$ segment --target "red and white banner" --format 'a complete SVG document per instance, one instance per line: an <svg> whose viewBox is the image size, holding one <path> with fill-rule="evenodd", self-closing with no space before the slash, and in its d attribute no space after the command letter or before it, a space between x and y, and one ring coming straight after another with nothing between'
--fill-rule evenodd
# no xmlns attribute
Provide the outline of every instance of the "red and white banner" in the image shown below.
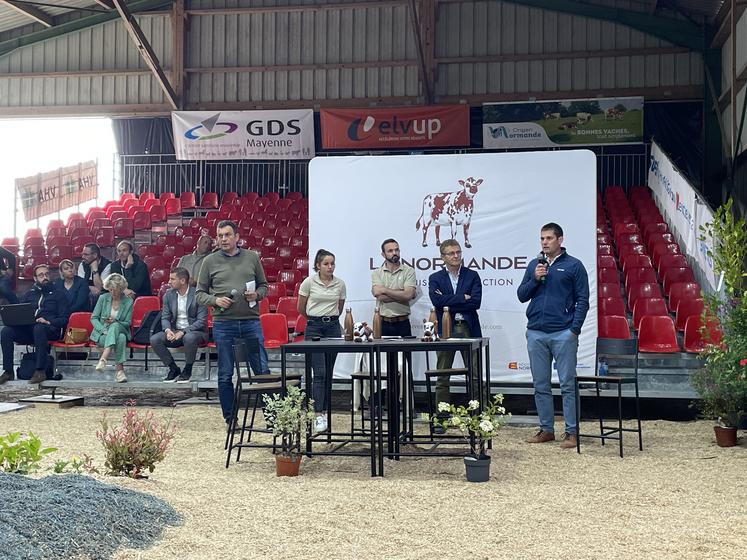
<svg viewBox="0 0 747 560"><path fill-rule="evenodd" d="M98 180L97 161L87 161L72 166L66 167L24 178L15 179L16 188L21 201L25 220L28 221L59 212L61 210L72 207L97 198Z"/></svg>
<svg viewBox="0 0 747 560"><path fill-rule="evenodd" d="M383 263L380 246L384 239L395 238L400 244L402 260L415 268L420 295L411 308L412 334L421 335L423 318L428 317L431 305L428 293L428 277L443 266L437 243L453 236L462 245L464 265L478 272L482 281L482 302L479 313L483 334L491 339L490 352L493 379L509 381L531 381L525 336L527 304L518 302L517 291L529 262L540 252L540 227L548 222L558 222L564 229L564 244L570 254L580 259L587 269L590 286L590 308L580 336L578 372L593 372L597 331L596 244L596 164L594 154L587 150L541 152L402 156L326 157L313 159L309 168L309 240L311 256L321 247L336 254L336 275L346 282L348 306L352 307L354 320L371 322L375 301L371 294L371 271ZM347 377L355 367L349 354L337 357L336 375ZM428 202L436 196L454 205L437 216L428 210ZM425 368L424 357L415 355L414 373L421 375Z"/></svg>
<svg viewBox="0 0 747 560"><path fill-rule="evenodd" d="M322 144L325 149L345 148L350 149L378 149L469 146L469 108L465 105L423 107L362 109L322 109L321 114L321 124Z"/></svg>

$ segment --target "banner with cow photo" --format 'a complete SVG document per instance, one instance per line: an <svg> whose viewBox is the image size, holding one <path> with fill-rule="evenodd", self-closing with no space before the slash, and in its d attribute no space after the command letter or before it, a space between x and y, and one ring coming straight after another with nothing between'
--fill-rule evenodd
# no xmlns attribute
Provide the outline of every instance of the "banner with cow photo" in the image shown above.
<svg viewBox="0 0 747 560"><path fill-rule="evenodd" d="M639 143L643 142L643 97L627 97L623 98L599 98L529 102L489 103L483 104L483 148L524 148Z"/></svg>
<svg viewBox="0 0 747 560"><path fill-rule="evenodd" d="M96 161L88 161L23 178L17 178L15 182L24 215L26 221L34 220L86 202L97 198L98 186L98 170Z"/></svg>
<svg viewBox="0 0 747 560"><path fill-rule="evenodd" d="M462 245L464 265L479 272L482 283L482 302L479 314L484 335L490 338L491 369L494 380L531 381L525 335L527 305L519 302L516 294L528 262L540 252L540 228L547 222L558 222L565 230L564 246L587 267L590 284L590 309L580 338L579 371L593 371L596 334L596 165L594 153L586 150L544 152L443 155L335 157L314 158L309 167L309 238L311 258L320 247L336 254L336 275L346 282L348 301L356 321L372 321L375 300L371 294L371 271L382 265L381 242L390 237L399 241L403 261L415 268L420 294L412 307L411 322L414 334L422 334L422 320L428 316L431 305L428 294L428 277L443 266L437 242L453 237ZM336 376L347 377L357 366L356 358L342 354L337 359ZM426 359L415 355L415 374L422 378ZM435 365L435 355L430 355L430 366Z"/></svg>

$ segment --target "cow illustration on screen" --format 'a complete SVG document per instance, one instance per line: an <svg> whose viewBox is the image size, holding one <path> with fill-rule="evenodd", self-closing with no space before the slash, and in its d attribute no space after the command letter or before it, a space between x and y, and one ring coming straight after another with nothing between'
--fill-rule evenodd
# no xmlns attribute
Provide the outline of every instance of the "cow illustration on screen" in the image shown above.
<svg viewBox="0 0 747 560"><path fill-rule="evenodd" d="M457 225L463 225L464 241L465 247L470 248L469 235L469 227L474 208L473 200L483 179L475 179L471 176L465 180L459 180L458 184L463 188L453 192L427 194L423 199L421 215L416 224L416 231L420 230L422 221L423 235L422 246L427 248L427 233L431 224L435 224L435 232L436 244L440 246L440 229L442 225L450 225L451 238L455 238Z"/></svg>

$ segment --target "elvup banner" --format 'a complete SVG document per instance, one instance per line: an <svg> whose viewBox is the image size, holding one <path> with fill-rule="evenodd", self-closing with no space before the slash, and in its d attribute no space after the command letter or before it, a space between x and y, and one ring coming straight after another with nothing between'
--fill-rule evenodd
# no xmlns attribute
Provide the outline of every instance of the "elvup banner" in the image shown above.
<svg viewBox="0 0 747 560"><path fill-rule="evenodd" d="M540 226L553 221L564 227L564 245L570 254L580 259L587 269L590 285L590 309L580 337L579 371L593 371L597 329L596 258L596 160L590 150L552 152L314 158L309 166L309 243L311 259L321 247L336 254L336 275L347 284L347 306L352 307L354 320L372 322L375 301L371 293L371 271L383 263L380 244L390 236L399 242L403 261L415 267L420 294L411 309L411 324L414 335L422 336L422 322L429 314L431 304L428 294L428 277L443 266L437 242L453 237L462 245L464 265L478 272L482 281L482 300L479 315L484 336L490 338L491 373L495 380L531 381L526 344L526 304L518 302L517 291L529 262L540 252ZM336 375L346 377L358 367L355 358L340 353L336 363ZM425 367L425 358L415 353L414 372L421 377ZM435 366L436 355L430 354L430 365Z"/></svg>
<svg viewBox="0 0 747 560"><path fill-rule="evenodd" d="M600 98L527 102L491 103L483 104L483 148L527 148L578 145L629 144L643 142L643 97L626 97L622 98Z"/></svg>
<svg viewBox="0 0 747 560"><path fill-rule="evenodd" d="M56 213L64 209L72 207L97 198L98 180L96 161L87 161L66 167L15 180L16 188L18 192L26 222L40 217Z"/></svg>
<svg viewBox="0 0 747 560"><path fill-rule="evenodd" d="M172 112L172 123L176 157L180 160L221 160L244 159L258 160L279 159L311 159L315 154L313 110L234 111L209 112L201 111L190 111Z"/></svg>
<svg viewBox="0 0 747 560"><path fill-rule="evenodd" d="M659 203L660 208L670 227L682 241L684 252L695 259L704 272L708 282L715 291L717 280L714 270L712 258L707 255L713 249L713 241L711 237L700 241L701 232L699 227L713 221L713 214L705 203L701 201L695 190L684 176L675 166L658 144L652 142L649 166L648 183Z"/></svg>

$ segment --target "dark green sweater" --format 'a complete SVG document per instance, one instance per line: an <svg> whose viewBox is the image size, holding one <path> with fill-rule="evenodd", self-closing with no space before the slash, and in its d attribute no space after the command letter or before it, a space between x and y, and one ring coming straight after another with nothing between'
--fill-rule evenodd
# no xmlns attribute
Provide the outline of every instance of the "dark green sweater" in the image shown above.
<svg viewBox="0 0 747 560"><path fill-rule="evenodd" d="M214 307L217 297L228 297L234 289L238 292L234 298L234 302L229 308L222 311L213 313L214 320L232 320L259 319L259 301L266 296L268 284L257 253L244 249L239 249L239 253L234 256L228 256L222 251L216 251L203 259L198 278L196 296L199 304ZM256 284L257 304L251 308L243 295L246 290L246 283L253 280Z"/></svg>

